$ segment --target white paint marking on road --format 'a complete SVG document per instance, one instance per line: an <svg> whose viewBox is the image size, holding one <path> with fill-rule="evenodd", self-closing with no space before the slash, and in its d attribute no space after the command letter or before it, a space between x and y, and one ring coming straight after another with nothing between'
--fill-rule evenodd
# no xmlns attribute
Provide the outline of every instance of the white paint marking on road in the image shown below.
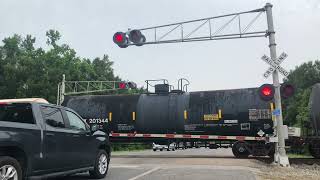
<svg viewBox="0 0 320 180"><path fill-rule="evenodd" d="M160 167L155 167L157 168L154 168L139 175L129 179L127 180L136 180L142 177L151 173L160 169Z"/></svg>
<svg viewBox="0 0 320 180"><path fill-rule="evenodd" d="M120 165L111 165L110 168L138 168L141 166L131 165L124 165L118 164Z"/></svg>

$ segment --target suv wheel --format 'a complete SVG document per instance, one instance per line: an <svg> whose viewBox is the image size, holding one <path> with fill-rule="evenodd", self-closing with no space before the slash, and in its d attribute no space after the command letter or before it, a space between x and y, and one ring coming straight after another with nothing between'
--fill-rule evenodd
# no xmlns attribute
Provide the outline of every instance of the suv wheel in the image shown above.
<svg viewBox="0 0 320 180"><path fill-rule="evenodd" d="M22 180L22 171L21 167L19 163L16 159L9 157L0 157L0 179L3 180Z"/></svg>
<svg viewBox="0 0 320 180"><path fill-rule="evenodd" d="M97 179L104 178L106 175L108 171L109 166L109 162L110 158L108 153L104 150L100 150L96 158L95 164L94 166L94 170L93 170L89 172L92 177Z"/></svg>

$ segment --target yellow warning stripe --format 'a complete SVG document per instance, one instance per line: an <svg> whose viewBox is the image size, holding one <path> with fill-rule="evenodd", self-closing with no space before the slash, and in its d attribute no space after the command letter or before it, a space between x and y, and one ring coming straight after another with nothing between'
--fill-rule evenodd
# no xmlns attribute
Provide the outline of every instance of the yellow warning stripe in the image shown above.
<svg viewBox="0 0 320 180"><path fill-rule="evenodd" d="M132 120L135 121L136 119L136 112L132 112Z"/></svg>
<svg viewBox="0 0 320 180"><path fill-rule="evenodd" d="M275 120L275 116L272 114L274 110L274 105L272 101L270 104L271 113L273 122Z"/></svg>
<svg viewBox="0 0 320 180"><path fill-rule="evenodd" d="M218 111L218 118L221 119L222 117L222 110L220 108Z"/></svg>
<svg viewBox="0 0 320 180"><path fill-rule="evenodd" d="M112 121L112 112L109 112L109 121Z"/></svg>
<svg viewBox="0 0 320 180"><path fill-rule="evenodd" d="M187 110L184 110L184 120L187 120L188 116Z"/></svg>

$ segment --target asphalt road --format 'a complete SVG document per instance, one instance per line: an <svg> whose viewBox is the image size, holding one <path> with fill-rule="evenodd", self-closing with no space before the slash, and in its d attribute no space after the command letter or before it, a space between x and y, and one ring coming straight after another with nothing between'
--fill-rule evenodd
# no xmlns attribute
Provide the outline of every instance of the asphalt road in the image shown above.
<svg viewBox="0 0 320 180"><path fill-rule="evenodd" d="M232 154L230 149L211 150L209 149L199 148L201 149L192 149L172 151L154 152L151 150L136 152L114 152L111 159L110 168L106 180L255 180L256 178L255 174L260 171L257 167L257 161L253 159L235 159ZM58 179L60 180L86 180L91 178L86 174L80 174L75 176Z"/></svg>

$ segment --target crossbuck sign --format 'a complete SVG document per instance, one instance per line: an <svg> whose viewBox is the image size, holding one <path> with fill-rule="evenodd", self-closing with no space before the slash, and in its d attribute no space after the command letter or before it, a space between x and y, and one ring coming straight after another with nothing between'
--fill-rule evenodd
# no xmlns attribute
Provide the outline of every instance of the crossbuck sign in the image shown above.
<svg viewBox="0 0 320 180"><path fill-rule="evenodd" d="M269 57L266 55L262 56L261 59L270 65L269 69L262 75L266 78L267 78L277 69L282 75L287 76L289 75L289 72L285 70L285 69L280 66L280 65L284 60L285 59L286 59L288 55L286 53L282 53L279 58L278 58L274 60Z"/></svg>

